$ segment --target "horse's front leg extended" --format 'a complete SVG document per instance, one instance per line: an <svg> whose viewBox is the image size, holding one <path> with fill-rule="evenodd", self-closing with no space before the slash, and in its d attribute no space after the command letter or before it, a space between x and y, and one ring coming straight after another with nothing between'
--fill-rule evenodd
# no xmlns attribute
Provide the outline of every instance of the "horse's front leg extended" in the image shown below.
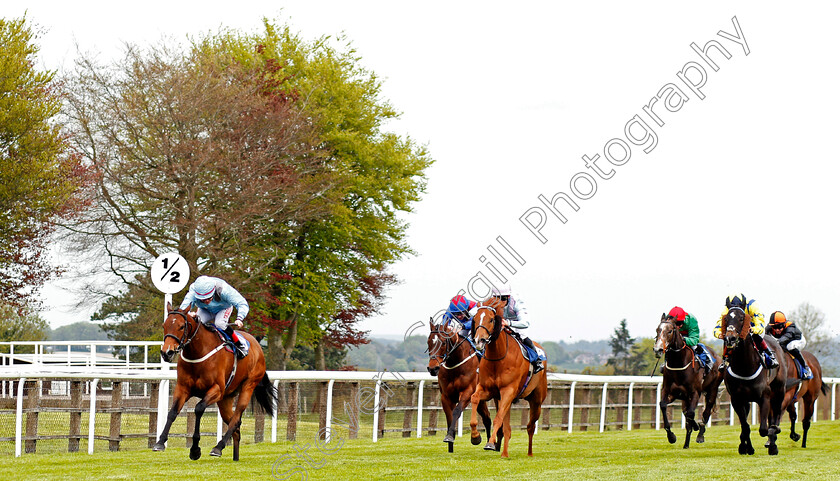
<svg viewBox="0 0 840 481"><path fill-rule="evenodd" d="M700 429L695 419L695 415L696 407L699 401L699 393L695 390L690 396L688 400L683 401L683 413L685 417L686 433L684 446L684 450L688 448L690 444L690 440L692 431Z"/></svg>
<svg viewBox="0 0 840 481"><path fill-rule="evenodd" d="M476 390L471 397L471 401L472 407L470 420L471 436L471 442L474 446L480 444L482 440L481 435L477 428L478 424L477 414L480 403L485 403L490 397L489 392L485 390L483 386L479 384ZM484 410L487 409L485 404Z"/></svg>
<svg viewBox="0 0 840 481"><path fill-rule="evenodd" d="M754 455L754 449L751 444L750 437L750 426L748 421L749 407L749 402L744 401L734 406L733 405L735 411L738 416L741 426L740 442L738 450L741 455L745 454L750 455Z"/></svg>
<svg viewBox="0 0 840 481"><path fill-rule="evenodd" d="M496 450L499 442L502 442L499 438L500 433L505 434L505 418L509 416L511 404L515 396L515 387L509 387L500 391L500 398L497 412L493 422L491 437L484 449L487 450ZM500 454L504 458L508 457L506 449Z"/></svg>
<svg viewBox="0 0 840 481"><path fill-rule="evenodd" d="M667 415L667 408L670 403L674 401L674 397L672 394L668 393L660 402L660 408L662 413L663 423L665 429L667 434L668 441L672 444L676 442L676 437L671 430L671 425Z"/></svg>
<svg viewBox="0 0 840 481"><path fill-rule="evenodd" d="M176 384L176 388L173 397L172 405L167 417L167 420L162 431L159 439L153 447L153 451L164 451L166 448L166 443L168 439L168 435L172 424L188 399L189 395L187 388ZM159 393L159 395L166 395L163 393Z"/></svg>
<svg viewBox="0 0 840 481"><path fill-rule="evenodd" d="M201 429L200 428L201 419L207 407L219 401L220 399L220 391L218 386L214 386L196 406L195 409L195 427L192 445L190 451L190 459L197 460L201 457L201 450L199 445Z"/></svg>

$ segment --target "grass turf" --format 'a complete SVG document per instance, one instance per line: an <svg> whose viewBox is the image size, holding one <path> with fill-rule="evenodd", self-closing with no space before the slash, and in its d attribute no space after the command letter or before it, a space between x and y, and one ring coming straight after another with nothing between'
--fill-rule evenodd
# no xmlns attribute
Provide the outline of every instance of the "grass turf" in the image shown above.
<svg viewBox="0 0 840 481"><path fill-rule="evenodd" d="M220 459L208 456L215 438L202 438L203 456L198 462L188 460L188 450L179 443L161 454L148 451L98 452L94 454L32 454L17 458L4 456L0 466L0 479L77 480L140 479L144 480L241 479L395 479L430 480L446 479L569 480L607 479L646 480L678 479L728 480L733 479L840 479L840 421L812 424L807 450L787 438L788 423L782 424L786 434L779 438L780 455L771 457L763 446L765 440L753 428L752 441L757 453L751 457L737 454L739 428L727 426L713 426L707 433L707 442L684 451L679 428L677 445L668 444L664 432L647 429L604 433L543 431L535 435L535 457L527 458L527 434L521 430L513 433L509 459L500 459L499 453L482 451L481 446L472 446L467 436L456 439L455 454L448 454L441 435L421 438L387 437L374 444L368 439L348 440L332 454L326 455L317 449L313 439L300 439L296 442L271 443L242 445L240 462L231 461L232 449L228 447ZM337 448L344 434L338 427L329 449Z"/></svg>

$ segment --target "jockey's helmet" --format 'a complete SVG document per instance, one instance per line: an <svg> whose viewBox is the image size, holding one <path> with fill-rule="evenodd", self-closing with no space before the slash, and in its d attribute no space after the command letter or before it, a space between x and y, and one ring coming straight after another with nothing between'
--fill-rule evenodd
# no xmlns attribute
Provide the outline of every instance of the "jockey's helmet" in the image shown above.
<svg viewBox="0 0 840 481"><path fill-rule="evenodd" d="M775 311L770 315L769 322L769 326L776 329L780 329L786 327L786 325L789 325L785 315L779 311Z"/></svg>
<svg viewBox="0 0 840 481"><path fill-rule="evenodd" d="M737 308L746 309L747 303L745 296L743 294L737 295L728 296L725 304L727 308Z"/></svg>
<svg viewBox="0 0 840 481"><path fill-rule="evenodd" d="M674 306L669 312L668 317L674 319L679 322L684 322L686 316L686 312L680 307Z"/></svg>
<svg viewBox="0 0 840 481"><path fill-rule="evenodd" d="M195 281L192 286L196 299L201 300L207 299L213 296L216 290L216 283L213 278L206 276L200 276Z"/></svg>
<svg viewBox="0 0 840 481"><path fill-rule="evenodd" d="M509 285L503 285L499 288L494 287L491 291L491 296L496 297L509 297L512 291Z"/></svg>
<svg viewBox="0 0 840 481"><path fill-rule="evenodd" d="M454 315L460 314L467 315L469 311L470 307L470 302L462 295L457 295L451 299L449 307L449 312Z"/></svg>

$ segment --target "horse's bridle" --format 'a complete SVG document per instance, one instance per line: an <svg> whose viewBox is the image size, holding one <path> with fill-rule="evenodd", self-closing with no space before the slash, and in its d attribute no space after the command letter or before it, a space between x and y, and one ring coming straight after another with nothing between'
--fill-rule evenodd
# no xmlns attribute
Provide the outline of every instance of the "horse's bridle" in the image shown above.
<svg viewBox="0 0 840 481"><path fill-rule="evenodd" d="M488 338L487 343L488 345L495 340L498 339L498 336L494 337L493 332L484 326L479 323L476 326L475 331L477 335L478 329L484 329L488 334ZM493 331L496 331L496 322L500 322L503 318L497 315L495 310L489 306L480 306L479 309L487 309L493 311ZM505 358L508 351L509 344L509 340L507 337L506 340L505 352L500 358L494 359L490 359L485 355L484 359L491 362L499 361ZM502 329L501 327L499 330L499 335L501 335ZM499 318L497 321L497 317ZM476 322L475 320L472 322Z"/></svg>
<svg viewBox="0 0 840 481"><path fill-rule="evenodd" d="M671 337L668 341L668 346L667 351L676 352L682 351L687 345L681 335L679 335L680 329L676 324L676 323L670 320L664 321L673 324L674 329L672 332ZM678 334L680 339L682 339L683 343L681 347L677 348L673 347L677 344L677 338Z"/></svg>
<svg viewBox="0 0 840 481"><path fill-rule="evenodd" d="M438 350L433 353L427 348L427 352L429 352L430 359L437 359L440 366L446 369L452 369L459 366L461 364L454 366L447 366L446 362L450 355L457 350L462 343L466 341L466 339L457 333L454 334L460 339L457 343L453 343L453 347L449 348L449 345L452 343L451 338L453 336L446 336L449 332L444 330L436 329L431 331L431 334L438 334L437 340L441 337L445 337L444 345L447 351L444 355L437 354ZM439 335L443 334L443 336Z"/></svg>
<svg viewBox="0 0 840 481"><path fill-rule="evenodd" d="M190 333L191 327L188 314L175 310L169 312L169 315L177 314L183 317L185 321L185 326L183 335L179 338L173 334L165 334L163 340L165 341L168 337L172 337L178 343L174 353L180 353L195 337L200 329L200 324L197 320L195 330Z"/></svg>

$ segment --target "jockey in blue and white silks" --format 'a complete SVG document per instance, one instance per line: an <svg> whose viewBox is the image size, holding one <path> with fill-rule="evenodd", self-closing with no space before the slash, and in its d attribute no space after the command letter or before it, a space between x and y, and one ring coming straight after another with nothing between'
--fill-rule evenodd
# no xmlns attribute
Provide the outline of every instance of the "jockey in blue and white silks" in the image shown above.
<svg viewBox="0 0 840 481"><path fill-rule="evenodd" d="M181 304L179 309L185 309L194 305L197 307L196 316L199 321L207 325L214 324L220 330L224 331L234 342L238 350L237 355L244 358L244 345L230 325L229 320L235 307L237 312L235 323L238 328L243 328L243 322L249 311L248 301L237 291L222 279L208 276L199 276L190 287Z"/></svg>
<svg viewBox="0 0 840 481"><path fill-rule="evenodd" d="M524 329L530 327L530 317L527 311L524 300L519 296L513 294L510 286L504 286L500 288L493 288L490 295L497 298L506 303L503 311L504 315L503 326L508 326L515 329ZM540 351L536 348L531 339L527 337L522 337L523 344L537 354L536 359L531 362L533 366L533 373L535 374L543 369L542 360L539 359Z"/></svg>

